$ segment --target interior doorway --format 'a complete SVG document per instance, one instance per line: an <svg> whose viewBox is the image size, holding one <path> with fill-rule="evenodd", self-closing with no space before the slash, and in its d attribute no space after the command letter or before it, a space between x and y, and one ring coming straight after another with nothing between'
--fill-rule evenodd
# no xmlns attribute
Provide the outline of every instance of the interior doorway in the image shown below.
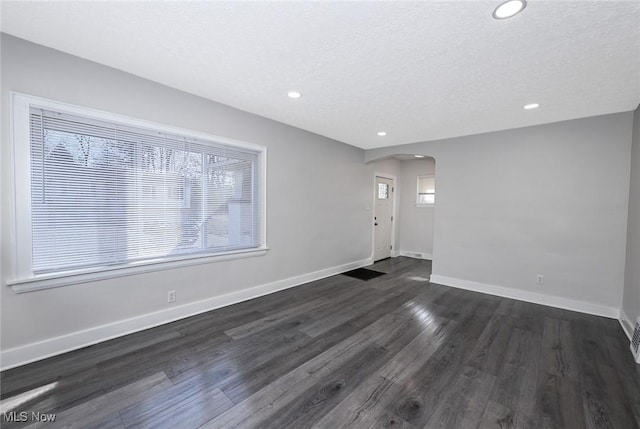
<svg viewBox="0 0 640 429"><path fill-rule="evenodd" d="M391 257L392 247L392 236L393 214L395 190L394 180L390 178L380 176L376 176L375 185L374 229L374 261L385 259Z"/></svg>
<svg viewBox="0 0 640 429"><path fill-rule="evenodd" d="M432 156L419 154L397 154L369 162L372 170L374 201L369 208L373 224L372 241L372 252L374 261L390 257L402 256L419 259L434 260L434 254L436 221L436 207L438 188L436 174L436 160ZM387 188L390 192L388 196L384 195ZM388 188L380 186L385 184L385 178Z"/></svg>

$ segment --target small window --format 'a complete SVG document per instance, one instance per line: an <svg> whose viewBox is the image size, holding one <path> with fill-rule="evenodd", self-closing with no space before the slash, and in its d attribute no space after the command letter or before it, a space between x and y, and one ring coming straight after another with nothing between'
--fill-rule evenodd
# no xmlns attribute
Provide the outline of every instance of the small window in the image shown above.
<svg viewBox="0 0 640 429"><path fill-rule="evenodd" d="M378 199L388 199L389 197L389 184L379 183L378 186Z"/></svg>
<svg viewBox="0 0 640 429"><path fill-rule="evenodd" d="M435 204L435 177L432 175L426 175L422 176L418 176L417 181L417 200L416 202L418 206L429 206Z"/></svg>

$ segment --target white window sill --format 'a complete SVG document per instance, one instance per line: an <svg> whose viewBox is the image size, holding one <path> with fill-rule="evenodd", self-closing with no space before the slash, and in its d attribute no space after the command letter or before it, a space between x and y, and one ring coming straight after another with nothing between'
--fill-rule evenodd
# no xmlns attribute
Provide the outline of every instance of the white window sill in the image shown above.
<svg viewBox="0 0 640 429"><path fill-rule="evenodd" d="M421 208L428 207L434 207L435 204L433 203L417 203L416 206L417 207Z"/></svg>
<svg viewBox="0 0 640 429"><path fill-rule="evenodd" d="M211 255L189 256L178 259L147 261L125 266L97 268L42 275L31 278L8 281L7 283L16 294L90 282L121 277L149 272L173 269L183 267L265 255L268 250L267 246L255 249L233 251Z"/></svg>

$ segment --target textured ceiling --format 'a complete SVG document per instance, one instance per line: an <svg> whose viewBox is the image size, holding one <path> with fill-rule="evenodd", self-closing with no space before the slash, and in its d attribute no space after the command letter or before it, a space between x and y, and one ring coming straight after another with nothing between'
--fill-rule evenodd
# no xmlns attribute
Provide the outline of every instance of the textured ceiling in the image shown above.
<svg viewBox="0 0 640 429"><path fill-rule="evenodd" d="M379 147L493 131L635 109L640 101L640 1L545 1L529 0L527 8L513 19L493 20L492 11L500 1L334 2L2 2L2 31L16 36L141 76L182 90L364 148ZM293 88L304 95L298 100L289 99L285 93ZM535 102L542 107L526 112L522 105ZM389 133L384 138L376 135L380 129Z"/></svg>

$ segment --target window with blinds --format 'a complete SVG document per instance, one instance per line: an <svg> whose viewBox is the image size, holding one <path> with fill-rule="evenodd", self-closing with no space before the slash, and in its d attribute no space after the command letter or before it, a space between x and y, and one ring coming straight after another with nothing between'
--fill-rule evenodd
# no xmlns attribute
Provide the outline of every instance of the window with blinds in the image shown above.
<svg viewBox="0 0 640 429"><path fill-rule="evenodd" d="M418 206L425 205L433 205L435 202L435 177L432 175L426 175L422 176L417 176L417 198L416 202Z"/></svg>
<svg viewBox="0 0 640 429"><path fill-rule="evenodd" d="M178 134L54 110L29 106L29 120L31 271L35 275L103 267L124 266L140 261L153 261L224 253L261 247L261 150Z"/></svg>

